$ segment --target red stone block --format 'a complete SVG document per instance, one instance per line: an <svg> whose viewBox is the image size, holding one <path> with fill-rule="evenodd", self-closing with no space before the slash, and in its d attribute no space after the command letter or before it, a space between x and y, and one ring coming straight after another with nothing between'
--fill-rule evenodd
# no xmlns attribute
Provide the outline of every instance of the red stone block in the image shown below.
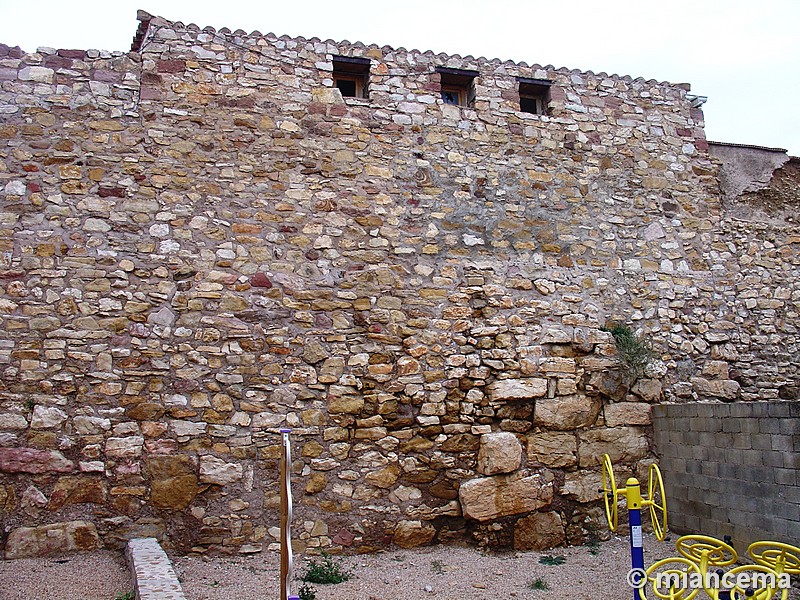
<svg viewBox="0 0 800 600"><path fill-rule="evenodd" d="M119 187L100 187L98 190L98 195L103 198L108 197L114 197L125 198L125 188Z"/></svg>
<svg viewBox="0 0 800 600"><path fill-rule="evenodd" d="M17 473L21 472L30 473L63 472L72 472L74 468L74 463L59 452L29 448L0 448L0 472L11 473Z"/></svg>
<svg viewBox="0 0 800 600"><path fill-rule="evenodd" d="M73 63L72 59L62 57L55 55L50 55L45 58L44 63L45 67L57 70L58 69L68 69L72 67Z"/></svg>
<svg viewBox="0 0 800 600"><path fill-rule="evenodd" d="M57 49L57 55L65 58L82 60L86 57L86 53L84 50L70 49Z"/></svg>
<svg viewBox="0 0 800 600"><path fill-rule="evenodd" d="M157 63L157 68L158 72L163 73L177 73L185 71L185 61L181 60L174 59L172 60L159 60Z"/></svg>
<svg viewBox="0 0 800 600"><path fill-rule="evenodd" d="M254 287L266 288L268 289L274 287L271 281L263 272L258 272L253 275L251 279L251 285Z"/></svg>

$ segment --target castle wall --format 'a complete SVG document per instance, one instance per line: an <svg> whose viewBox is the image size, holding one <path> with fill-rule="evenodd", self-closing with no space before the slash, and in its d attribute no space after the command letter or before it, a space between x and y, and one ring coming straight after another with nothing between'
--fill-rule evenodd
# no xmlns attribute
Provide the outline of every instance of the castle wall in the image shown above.
<svg viewBox="0 0 800 600"><path fill-rule="evenodd" d="M370 549L469 538L483 544L527 549L583 540L601 527L598 457L607 451L622 472L641 474L652 459L650 405L663 400L774 398L797 383L797 236L788 226L726 219L699 111L692 108L684 85L375 46L197 29L143 15L136 51L125 55L74 51L0 52L0 246L0 472L7 555L25 555L26 544L54 523L95 543L114 545L133 535L157 535L182 550L253 552L277 543L279 427L293 428L296 532L303 547ZM612 336L602 327L626 322L652 342L660 358L634 383L621 372ZM334 54L370 58L369 99L343 98L330 81ZM437 67L478 70L474 108L442 104ZM519 113L516 77L553 80L549 116Z"/></svg>

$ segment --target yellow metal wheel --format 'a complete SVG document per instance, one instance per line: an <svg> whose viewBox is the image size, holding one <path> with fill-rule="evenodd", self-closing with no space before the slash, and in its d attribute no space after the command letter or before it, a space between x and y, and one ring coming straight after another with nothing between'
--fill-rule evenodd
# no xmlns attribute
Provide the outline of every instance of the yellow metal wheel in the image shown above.
<svg viewBox="0 0 800 600"><path fill-rule="evenodd" d="M732 598L747 598L747 600L788 600L789 587L782 589L778 586L779 576L774 570L764 565L758 564L754 565L744 565L733 568L726 575L735 582L740 576L747 575L744 581L757 582L759 587L754 586L736 585L730 590ZM769 580L775 582L774 586L767 584Z"/></svg>
<svg viewBox="0 0 800 600"><path fill-rule="evenodd" d="M646 571L647 581L656 597L665 600L692 600L700 591L701 587L690 587L692 583L698 581L701 575L697 564L686 558L674 557L660 560L649 567Z"/></svg>
<svg viewBox="0 0 800 600"><path fill-rule="evenodd" d="M748 548L748 553L755 562L775 570L779 573L800 574L800 548L784 543L769 541L758 541L751 544Z"/></svg>
<svg viewBox="0 0 800 600"><path fill-rule="evenodd" d="M611 531L616 531L618 523L617 487L610 458L608 454L604 454L601 460L601 465L602 489L600 490L603 495L606 515L608 524Z"/></svg>
<svg viewBox="0 0 800 600"><path fill-rule="evenodd" d="M654 533L657 539L662 542L665 539L668 527L666 498L663 481L659 467L655 464L651 464L649 468L648 479L648 496L649 512Z"/></svg>
<svg viewBox="0 0 800 600"><path fill-rule="evenodd" d="M676 548L681 555L695 562L703 573L710 566L722 567L731 565L738 560L738 556L734 548L728 544L713 537L698 535L686 535L676 540Z"/></svg>

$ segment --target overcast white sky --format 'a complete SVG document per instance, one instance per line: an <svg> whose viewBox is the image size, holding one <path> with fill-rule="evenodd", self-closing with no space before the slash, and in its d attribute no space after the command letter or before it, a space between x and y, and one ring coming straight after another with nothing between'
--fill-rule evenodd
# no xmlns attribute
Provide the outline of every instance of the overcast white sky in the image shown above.
<svg viewBox="0 0 800 600"><path fill-rule="evenodd" d="M0 42L32 51L41 46L85 49L128 50L138 23L135 18L138 7L171 20L218 28L352 41L503 59L692 84L692 93L709 97L705 107L707 137L712 140L783 148L800 157L800 0L433 0L261 0L257 2L186 0L40 0L34 1L0 0Z"/></svg>

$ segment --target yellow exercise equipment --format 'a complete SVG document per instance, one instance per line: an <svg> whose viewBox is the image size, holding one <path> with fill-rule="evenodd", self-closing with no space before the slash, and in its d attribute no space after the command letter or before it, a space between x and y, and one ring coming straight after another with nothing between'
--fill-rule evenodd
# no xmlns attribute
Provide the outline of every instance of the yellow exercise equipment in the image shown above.
<svg viewBox="0 0 800 600"><path fill-rule="evenodd" d="M679 538L676 542L676 549L683 556L697 564L701 572L705 573L709 567L724 567L735 563L738 559L738 555L735 549L725 542L712 537L700 535L687 535Z"/></svg>
<svg viewBox="0 0 800 600"><path fill-rule="evenodd" d="M655 536L660 541L665 540L668 524L666 499L663 480L659 467L655 464L651 464L648 471L647 498L642 498L640 482L634 477L628 478L625 489L619 489L616 484L612 463L609 454L603 454L601 461L601 471L602 487L600 491L603 496L607 521L611 532L616 531L618 524L618 496L625 496L628 511L648 508Z"/></svg>

